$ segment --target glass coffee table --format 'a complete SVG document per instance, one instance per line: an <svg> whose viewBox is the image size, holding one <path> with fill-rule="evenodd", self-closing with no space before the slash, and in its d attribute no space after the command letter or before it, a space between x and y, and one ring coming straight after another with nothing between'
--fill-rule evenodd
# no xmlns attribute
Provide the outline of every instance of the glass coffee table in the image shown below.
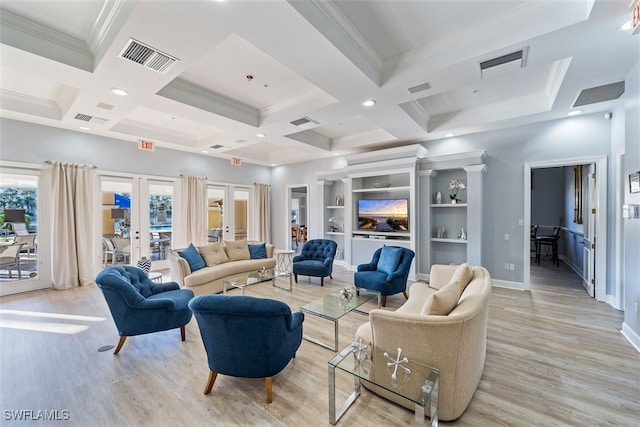
<svg viewBox="0 0 640 427"><path fill-rule="evenodd" d="M223 284L223 293L226 294L229 288L240 288L240 295L244 295L244 289L248 286L269 281L272 281L272 286L292 292L292 272L284 271L272 268L269 269L261 270L249 273L243 273L224 279ZM282 287L277 285L276 279L282 277L288 277L289 284L288 288Z"/></svg>
<svg viewBox="0 0 640 427"><path fill-rule="evenodd" d="M328 295L299 308L302 312L332 321L334 324L334 344L331 345L303 334L304 339L334 351L338 351L339 345L338 340L339 334L338 323L339 319L348 313L355 311L364 314L369 314L359 310L360 306L376 298L377 298L378 308L380 308L380 293L363 290L359 290L359 296L353 288L351 299L342 298L339 294Z"/></svg>
<svg viewBox="0 0 640 427"><path fill-rule="evenodd" d="M402 348L386 352L380 349L372 349L359 339L348 346L328 362L329 386L329 422L334 426L360 395L361 389L361 381L365 381L380 389L408 400L415 404L415 421L420 425L425 425L425 408L429 404L431 427L438 427L438 396L439 374L438 370L417 362L402 354ZM336 390L335 375L336 369L354 376L354 390L337 411L335 399Z"/></svg>

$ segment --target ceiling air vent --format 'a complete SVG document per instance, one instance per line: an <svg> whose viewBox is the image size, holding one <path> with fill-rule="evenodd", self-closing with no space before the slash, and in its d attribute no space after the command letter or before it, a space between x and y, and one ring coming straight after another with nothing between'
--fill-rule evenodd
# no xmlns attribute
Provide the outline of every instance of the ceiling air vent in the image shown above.
<svg viewBox="0 0 640 427"><path fill-rule="evenodd" d="M210 146L210 148L215 149L219 149L224 147L223 145L217 144L216 145Z"/></svg>
<svg viewBox="0 0 640 427"><path fill-rule="evenodd" d="M296 126L314 125L313 124L317 125L320 123L316 121L307 117L304 117L290 122L292 124Z"/></svg>
<svg viewBox="0 0 640 427"><path fill-rule="evenodd" d="M432 87L429 82L425 82L425 83L414 86L407 89L411 94L412 94L426 90L430 89Z"/></svg>
<svg viewBox="0 0 640 427"><path fill-rule="evenodd" d="M102 102L95 105L99 108L106 109L106 110L110 110L114 108L114 106L109 104L103 103Z"/></svg>
<svg viewBox="0 0 640 427"><path fill-rule="evenodd" d="M77 113L74 118L77 120L79 120L90 123L95 124L105 124L108 120L103 118L95 117L90 115L79 113Z"/></svg>
<svg viewBox="0 0 640 427"><path fill-rule="evenodd" d="M77 120L81 120L86 122L90 122L93 117L89 115L78 113L77 113L74 118Z"/></svg>
<svg viewBox="0 0 640 427"><path fill-rule="evenodd" d="M526 64L528 48L526 47L523 49L494 58L483 61L478 64L481 78L486 78L509 71L516 69L523 68Z"/></svg>
<svg viewBox="0 0 640 427"><path fill-rule="evenodd" d="M573 105L575 107L597 103L617 99L625 92L625 82L621 81L617 82L582 90L580 94Z"/></svg>
<svg viewBox="0 0 640 427"><path fill-rule="evenodd" d="M150 69L160 73L166 72L178 59L149 46L134 39L130 39L120 53L120 57L142 65Z"/></svg>

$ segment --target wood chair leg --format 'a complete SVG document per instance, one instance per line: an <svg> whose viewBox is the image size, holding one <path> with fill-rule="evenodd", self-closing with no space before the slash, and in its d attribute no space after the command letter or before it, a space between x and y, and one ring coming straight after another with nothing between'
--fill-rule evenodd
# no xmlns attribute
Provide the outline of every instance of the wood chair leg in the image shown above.
<svg viewBox="0 0 640 427"><path fill-rule="evenodd" d="M266 387L267 399L267 403L272 403L272 377L267 377L265 378L266 382Z"/></svg>
<svg viewBox="0 0 640 427"><path fill-rule="evenodd" d="M217 377L217 372L210 370L208 380L205 386L204 393L206 395L208 395L211 391Z"/></svg>
<svg viewBox="0 0 640 427"><path fill-rule="evenodd" d="M180 328L181 336L181 340L185 342L186 332L185 326L181 326Z"/></svg>
<svg viewBox="0 0 640 427"><path fill-rule="evenodd" d="M402 292L406 300L407 298L408 300L408 296L406 290L405 290Z"/></svg>
<svg viewBox="0 0 640 427"><path fill-rule="evenodd" d="M324 281L324 277L321 277L320 280L320 285L323 286Z"/></svg>
<svg viewBox="0 0 640 427"><path fill-rule="evenodd" d="M118 354L122 347L127 337L125 336L121 336L114 352L114 355Z"/></svg>
<svg viewBox="0 0 640 427"><path fill-rule="evenodd" d="M329 275L330 279L334 280L333 279L332 274Z"/></svg>
<svg viewBox="0 0 640 427"><path fill-rule="evenodd" d="M381 306L383 307L387 306L386 305L387 296L381 296Z"/></svg>
<svg viewBox="0 0 640 427"><path fill-rule="evenodd" d="M294 280L297 285L298 282L298 275L296 274L294 274Z"/></svg>

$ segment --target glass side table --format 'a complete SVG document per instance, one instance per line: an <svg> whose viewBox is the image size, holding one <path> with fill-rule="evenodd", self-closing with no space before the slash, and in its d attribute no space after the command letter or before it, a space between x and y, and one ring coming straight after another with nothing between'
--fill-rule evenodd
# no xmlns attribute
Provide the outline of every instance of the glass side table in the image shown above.
<svg viewBox="0 0 640 427"><path fill-rule="evenodd" d="M420 425L425 425L425 407L429 406L430 423L431 427L438 427L438 396L439 374L438 370L419 363L404 356L401 349L386 352L380 349L372 349L358 339L345 348L341 352L328 362L329 400L329 422L334 426L360 395L362 380L410 401L415 404L415 421ZM354 390L336 412L335 391L336 393L335 375L336 369L354 376Z"/></svg>

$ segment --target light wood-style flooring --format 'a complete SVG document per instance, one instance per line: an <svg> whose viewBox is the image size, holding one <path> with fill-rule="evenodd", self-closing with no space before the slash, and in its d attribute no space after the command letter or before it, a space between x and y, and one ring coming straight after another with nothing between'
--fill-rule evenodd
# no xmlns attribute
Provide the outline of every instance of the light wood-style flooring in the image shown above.
<svg viewBox="0 0 640 427"><path fill-rule="evenodd" d="M210 395L202 395L208 373L206 357L195 319L187 325L187 340L181 343L179 330L129 338L118 356L97 350L102 346L117 344L118 337L102 294L95 285L67 291L41 291L0 298L0 406L2 410L0 425L129 426L245 426L328 426L327 362L335 353L304 340L294 360L273 380L273 404L266 404L264 380L219 376ZM588 297L578 281L559 271L533 267L531 293L494 287L490 303L486 364L482 380L467 411L459 420L441 425L472 426L638 426L640 418L640 355L620 334L623 313ZM385 426L413 424L413 413L366 391L337 425ZM248 295L270 297L287 302L295 311L301 305L352 283L352 272L336 266L334 277L321 288L317 279L302 278L291 293L262 283L246 289ZM70 418L65 421L8 421L5 410L67 410ZM366 316L353 312L340 320L340 346L346 346ZM305 333L327 340L331 339L332 323L306 315ZM343 374L336 379L341 392L336 400L344 399L354 382ZM389 297L387 309L396 309L404 300L401 294Z"/></svg>

